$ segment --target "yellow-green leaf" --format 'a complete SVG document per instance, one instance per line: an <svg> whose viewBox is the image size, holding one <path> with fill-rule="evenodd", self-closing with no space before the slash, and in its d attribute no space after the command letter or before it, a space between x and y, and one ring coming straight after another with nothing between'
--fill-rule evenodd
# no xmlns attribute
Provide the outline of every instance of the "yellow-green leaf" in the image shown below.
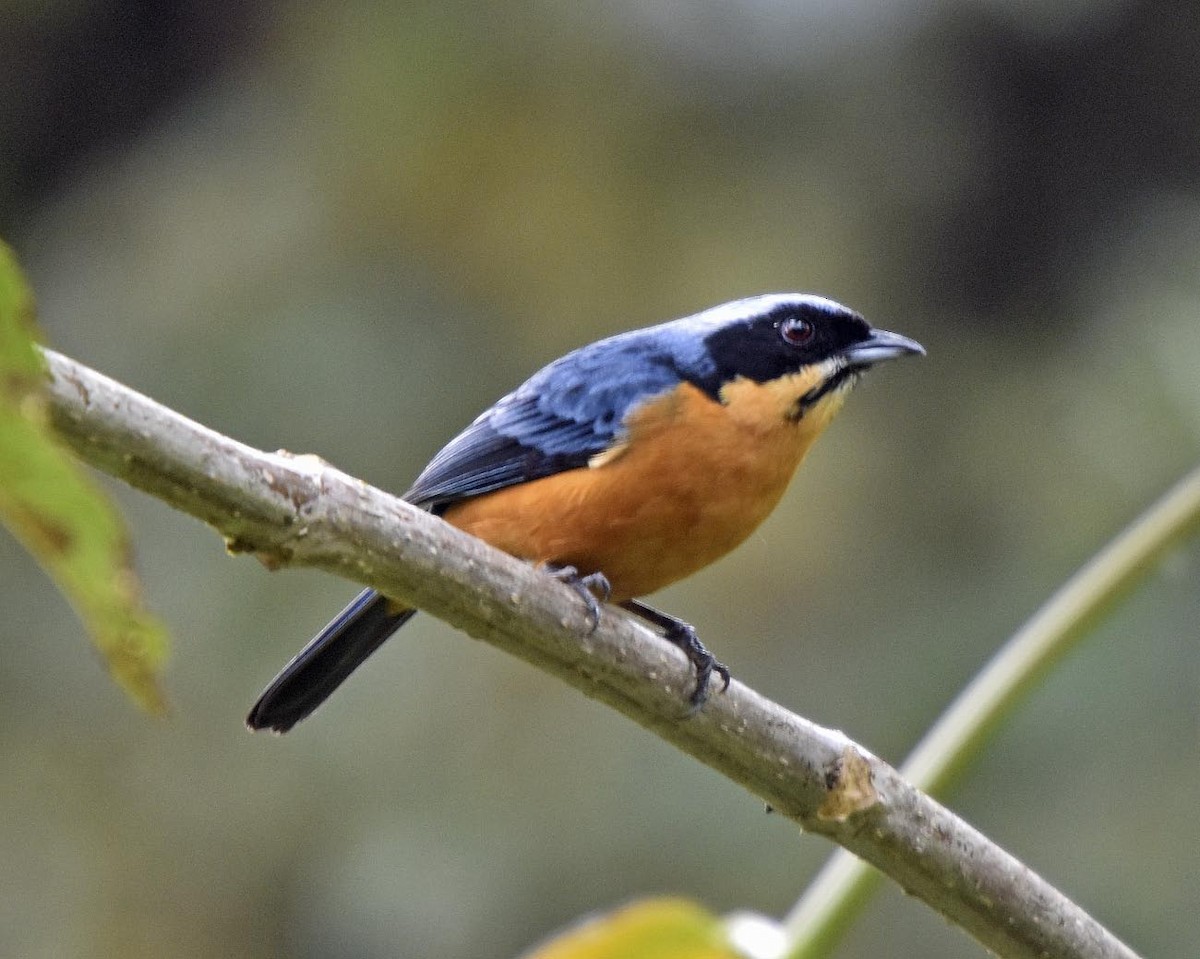
<svg viewBox="0 0 1200 959"><path fill-rule="evenodd" d="M130 543L123 523L114 506L55 441L47 425L43 397L45 378L43 359L34 345L33 298L10 249L0 242L0 521L24 544L53 579L81 617L114 678L143 707L158 714L166 710L158 674L166 649L165 630L140 604L139 585L132 568Z"/></svg>
<svg viewBox="0 0 1200 959"><path fill-rule="evenodd" d="M524 959L741 959L726 941L723 922L698 905L689 901L671 898L639 901L604 915L589 918L540 946Z"/></svg>

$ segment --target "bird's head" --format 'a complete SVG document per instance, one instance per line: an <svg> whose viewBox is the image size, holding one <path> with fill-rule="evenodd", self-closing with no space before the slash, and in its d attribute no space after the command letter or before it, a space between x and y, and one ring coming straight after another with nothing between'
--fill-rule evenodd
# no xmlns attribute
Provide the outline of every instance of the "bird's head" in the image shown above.
<svg viewBox="0 0 1200 959"><path fill-rule="evenodd" d="M768 294L727 303L681 321L702 345L691 365L696 374L691 380L715 399L732 407L752 402L756 417L772 412L794 422L810 419L819 430L837 412L850 388L866 370L883 361L911 354L924 355L922 345L902 335L872 327L860 314L829 299L811 294Z"/></svg>

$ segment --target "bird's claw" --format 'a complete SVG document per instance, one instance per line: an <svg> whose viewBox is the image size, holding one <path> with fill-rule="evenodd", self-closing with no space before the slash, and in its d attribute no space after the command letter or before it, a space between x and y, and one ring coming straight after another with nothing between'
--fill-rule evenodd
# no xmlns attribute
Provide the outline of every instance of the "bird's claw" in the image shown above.
<svg viewBox="0 0 1200 959"><path fill-rule="evenodd" d="M696 686L689 700L691 705L690 713L694 714L702 708L708 697L711 677L714 672L722 678L722 692L728 689L731 677L728 667L713 656L701 642L694 627L686 623L679 622L666 628L663 636L682 650L696 671Z"/></svg>
<svg viewBox="0 0 1200 959"><path fill-rule="evenodd" d="M576 568L569 566L546 566L547 570L554 578L573 589L584 601L591 619L589 634L595 632L599 625L601 613L600 603L608 600L611 595L611 584L605 575L598 571L581 576Z"/></svg>

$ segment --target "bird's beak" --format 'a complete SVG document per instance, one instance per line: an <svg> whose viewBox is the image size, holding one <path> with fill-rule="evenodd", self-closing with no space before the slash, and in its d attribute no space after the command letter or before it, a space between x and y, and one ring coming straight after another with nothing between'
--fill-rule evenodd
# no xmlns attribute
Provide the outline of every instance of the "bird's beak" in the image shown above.
<svg viewBox="0 0 1200 959"><path fill-rule="evenodd" d="M855 367L868 367L877 363L910 354L925 355L925 349L916 341L896 333L879 329L872 329L868 338L845 348L842 353L848 364Z"/></svg>

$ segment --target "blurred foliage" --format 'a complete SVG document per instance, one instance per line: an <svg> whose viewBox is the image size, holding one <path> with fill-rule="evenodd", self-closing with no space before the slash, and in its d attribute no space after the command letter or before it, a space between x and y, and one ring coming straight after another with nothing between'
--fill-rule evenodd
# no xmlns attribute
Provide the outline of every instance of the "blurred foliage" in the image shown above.
<svg viewBox="0 0 1200 959"><path fill-rule="evenodd" d="M44 387L44 364L33 344L33 297L10 250L0 241L0 520L30 551L76 608L113 677L147 710L161 714L167 707L159 686L158 670L165 653L165 630L140 605L138 580L129 562L130 548L127 532L114 508L83 474L78 464L55 442L47 425L41 394Z"/></svg>
<svg viewBox="0 0 1200 959"><path fill-rule="evenodd" d="M595 916L544 944L528 955L527 959L699 959L738 959L738 955L726 942L721 922L693 903L670 898L637 902L602 916Z"/></svg>
<svg viewBox="0 0 1200 959"><path fill-rule="evenodd" d="M958 4L593 3L197 4L9 3L0 46L0 219L38 290L42 325L62 350L222 431L262 447L316 452L372 482L402 490L447 437L545 361L597 337L761 290L810 288L925 343L927 360L880 370L859 388L768 524L733 557L655 600L692 622L738 678L896 761L998 644L1070 572L1196 460L1200 447L1200 62L1200 7L1179 2L979 0ZM172 723L147 724L78 657L78 625L16 543L0 540L5 669L0 674L0 954L28 956L511 956L591 910L652 893L781 916L828 852L716 776L558 684L430 620L414 625L308 723L283 739L247 736L240 721L263 682L355 589L314 573L270 576L164 506L117 488L152 601L175 632ZM1187 827L1200 796L1200 602L1193 546L1064 664L1000 739L951 804L1148 955L1200 953L1200 833ZM975 947L891 889L844 946L844 955L963 956Z"/></svg>

